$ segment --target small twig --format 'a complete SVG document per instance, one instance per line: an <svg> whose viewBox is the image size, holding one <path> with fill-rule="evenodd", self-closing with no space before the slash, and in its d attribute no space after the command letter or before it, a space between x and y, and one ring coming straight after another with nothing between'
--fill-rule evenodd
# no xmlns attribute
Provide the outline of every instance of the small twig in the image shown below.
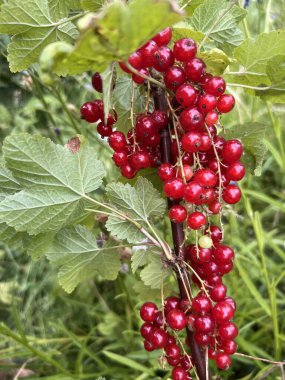
<svg viewBox="0 0 285 380"><path fill-rule="evenodd" d="M165 89L166 87L160 82L156 80L150 76L144 74L137 70L132 66L128 63L125 63L125 64L129 71L133 72L132 73L137 75L145 79L159 87Z"/></svg>
<svg viewBox="0 0 285 380"><path fill-rule="evenodd" d="M238 356L243 357L254 360L268 363L273 364L284 366L285 365L285 361L274 361L267 359L254 356L247 355L242 353L235 353L234 355Z"/></svg>

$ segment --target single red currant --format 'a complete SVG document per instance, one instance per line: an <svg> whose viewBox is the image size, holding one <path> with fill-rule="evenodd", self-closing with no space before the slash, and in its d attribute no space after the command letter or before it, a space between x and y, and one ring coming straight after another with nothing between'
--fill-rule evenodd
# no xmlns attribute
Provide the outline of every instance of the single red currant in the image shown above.
<svg viewBox="0 0 285 380"><path fill-rule="evenodd" d="M147 322L146 322L141 326L140 330L141 336L147 340L149 340L150 333L151 333L154 328L152 324Z"/></svg>
<svg viewBox="0 0 285 380"><path fill-rule="evenodd" d="M151 331L149 336L149 340L153 345L155 349L161 349L165 347L167 343L167 333L163 330L159 328L156 328Z"/></svg>
<svg viewBox="0 0 285 380"><path fill-rule="evenodd" d="M177 66L173 66L166 70L164 77L164 81L166 86L169 90L176 91L176 89L184 83L186 79L186 77L185 73L183 69Z"/></svg>
<svg viewBox="0 0 285 380"><path fill-rule="evenodd" d="M183 62L186 62L195 57L195 56L197 52L197 46L194 40L193 40L189 38L184 38L175 42L173 50L174 54L176 60Z"/></svg>
<svg viewBox="0 0 285 380"><path fill-rule="evenodd" d="M142 60L144 67L151 67L154 65L155 61L155 55L158 50L158 46L156 42L152 40L149 40L141 49L140 47L140 52L142 56Z"/></svg>
<svg viewBox="0 0 285 380"><path fill-rule="evenodd" d="M237 345L235 341L232 340L222 341L222 345L221 347L225 353L229 355L233 355L236 351L237 349Z"/></svg>
<svg viewBox="0 0 285 380"><path fill-rule="evenodd" d="M212 308L211 302L209 298L205 295L201 294L200 295L198 294L197 296L193 298L192 305L192 310L197 313L202 314L206 313L210 313Z"/></svg>
<svg viewBox="0 0 285 380"><path fill-rule="evenodd" d="M165 314L167 315L170 311L174 309L178 309L179 308L180 300L178 297L167 297L165 300L164 306Z"/></svg>
<svg viewBox="0 0 285 380"><path fill-rule="evenodd" d="M92 85L94 89L98 92L102 93L103 89L103 85L102 78L100 74L101 73L96 72L92 77Z"/></svg>
<svg viewBox="0 0 285 380"><path fill-rule="evenodd" d="M150 155L146 152L137 152L132 155L130 161L132 166L137 170L144 169L149 167L151 162L150 157Z"/></svg>
<svg viewBox="0 0 285 380"><path fill-rule="evenodd" d="M182 311L178 309L173 309L167 314L166 319L166 320L168 324L172 329L177 331L182 330L186 327L187 323L187 319L185 313Z"/></svg>
<svg viewBox="0 0 285 380"><path fill-rule="evenodd" d="M166 45L171 41L172 37L172 29L169 27L156 34L152 39L152 40L156 42L158 46Z"/></svg>
<svg viewBox="0 0 285 380"><path fill-rule="evenodd" d="M197 331L203 333L211 333L213 332L215 327L215 323L213 317L209 314L207 315L205 315L197 316L195 320L194 326L196 330Z"/></svg>
<svg viewBox="0 0 285 380"><path fill-rule="evenodd" d="M222 154L223 162L227 164L231 164L237 161L241 158L243 152L243 148L242 144L239 140L233 139L231 140L227 140L223 145Z"/></svg>
<svg viewBox="0 0 285 380"><path fill-rule="evenodd" d="M110 126L106 125L102 122L99 122L97 126L97 131L101 136L102 138L107 137L109 137L110 136L112 132L112 128Z"/></svg>
<svg viewBox="0 0 285 380"><path fill-rule="evenodd" d="M148 75L148 71L145 69L142 69L138 70L139 74L134 74L133 72L132 77L133 82L137 83L135 84L140 84L144 83L145 79L144 77L143 79L143 76L147 76Z"/></svg>
<svg viewBox="0 0 285 380"><path fill-rule="evenodd" d="M146 351L151 352L155 350L155 349L154 345L150 342L146 340L144 342L144 347Z"/></svg>
<svg viewBox="0 0 285 380"><path fill-rule="evenodd" d="M213 250L213 255L214 259L217 264L227 264L231 262L234 258L234 252L229 246L223 245L216 245L216 246Z"/></svg>
<svg viewBox="0 0 285 380"><path fill-rule="evenodd" d="M192 230L197 230L202 228L206 225L207 221L206 217L203 213L199 212L192 212L188 217L187 223L189 228L194 229Z"/></svg>
<svg viewBox="0 0 285 380"><path fill-rule="evenodd" d="M193 179L200 185L204 187L213 187L217 184L218 178L217 176L212 170L208 169L198 169L195 173Z"/></svg>
<svg viewBox="0 0 285 380"><path fill-rule="evenodd" d="M200 96L198 100L198 107L201 112L205 114L207 114L215 109L217 105L217 102L216 97L210 94L205 93L205 94Z"/></svg>
<svg viewBox="0 0 285 380"><path fill-rule="evenodd" d="M183 137L181 141L182 149L189 153L194 153L199 151L202 142L201 135L202 134L195 132L187 132Z"/></svg>
<svg viewBox="0 0 285 380"><path fill-rule="evenodd" d="M131 179L135 177L136 173L135 167L134 169L129 163L126 164L121 166L121 172L122 176L127 177L125 178Z"/></svg>
<svg viewBox="0 0 285 380"><path fill-rule="evenodd" d="M167 357L176 358L180 358L181 354L181 352L179 346L176 344L168 344L165 348L165 353Z"/></svg>
<svg viewBox="0 0 285 380"><path fill-rule="evenodd" d="M230 366L231 363L230 356L224 353L217 353L215 361L218 368L222 370L227 370Z"/></svg>
<svg viewBox="0 0 285 380"><path fill-rule="evenodd" d="M204 74L205 74L206 65L205 64L202 60L197 58L194 58L190 60L185 64L185 72L188 80L191 81L199 82Z"/></svg>
<svg viewBox="0 0 285 380"><path fill-rule="evenodd" d="M175 380L187 380L187 375L188 377L186 370L179 366L177 366L173 368L172 373L172 379Z"/></svg>
<svg viewBox="0 0 285 380"><path fill-rule="evenodd" d="M218 100L217 105L218 110L222 113L227 113L231 111L234 107L235 103L235 99L232 95L228 94L223 94L225 95L220 96Z"/></svg>
<svg viewBox="0 0 285 380"><path fill-rule="evenodd" d="M144 320L146 322L153 322L155 318L155 316L158 310L156 305L153 303L151 302L147 302L143 304L140 309L140 315L143 321Z"/></svg>
<svg viewBox="0 0 285 380"><path fill-rule="evenodd" d="M229 185L225 187L223 191L222 197L225 202L229 204L234 204L238 203L241 198L241 192L239 188L237 186L233 185Z"/></svg>
<svg viewBox="0 0 285 380"><path fill-rule="evenodd" d="M124 149L126 147L127 143L125 136L122 132L116 131L114 132L112 132L109 137L109 144L111 148L115 151L120 151Z"/></svg>
<svg viewBox="0 0 285 380"><path fill-rule="evenodd" d="M174 63L174 56L172 50L165 46L160 46L154 56L155 58L153 67L158 71L160 72L164 72L171 67Z"/></svg>
<svg viewBox="0 0 285 380"><path fill-rule="evenodd" d="M182 179L180 178L171 178L164 183L164 191L167 197L170 198L174 199L178 199L182 198L184 193L185 185Z"/></svg>
<svg viewBox="0 0 285 380"><path fill-rule="evenodd" d="M204 89L206 93L213 95L216 97L218 97L222 95L225 91L226 87L226 84L223 78L214 76L215 77L210 78L203 86Z"/></svg>
<svg viewBox="0 0 285 380"><path fill-rule="evenodd" d="M127 164L128 162L128 155L127 151L123 150L121 151L115 152L113 156L113 160L114 160L116 166L120 167Z"/></svg>
<svg viewBox="0 0 285 380"><path fill-rule="evenodd" d="M182 127L186 132L191 131L200 131L204 125L204 117L202 113L196 108L187 108L182 111L182 112L179 118L180 123Z"/></svg>
<svg viewBox="0 0 285 380"><path fill-rule="evenodd" d="M220 339L225 340L231 340L235 339L238 334L238 329L236 325L232 322L227 322L225 323L220 325L218 329L218 335Z"/></svg>
<svg viewBox="0 0 285 380"><path fill-rule="evenodd" d="M226 173L226 178L230 181L240 181L245 175L245 169L243 165L238 161L233 163L227 168Z"/></svg>
<svg viewBox="0 0 285 380"><path fill-rule="evenodd" d="M169 213L170 220L175 223L182 223L186 220L187 216L187 210L181 205L175 205L170 208Z"/></svg>
<svg viewBox="0 0 285 380"><path fill-rule="evenodd" d="M210 294L211 299L216 302L222 301L224 300L226 296L227 288L223 283L215 285L212 289L211 289L209 294Z"/></svg>
<svg viewBox="0 0 285 380"><path fill-rule="evenodd" d="M176 98L179 104L180 104L184 107L189 107L195 104L196 101L198 96L197 93L197 92L194 87L189 84L183 84L177 89L176 94Z"/></svg>
<svg viewBox="0 0 285 380"><path fill-rule="evenodd" d="M204 188L197 183L198 182L193 181L187 184L186 185L184 191L184 197L186 202L194 203L200 199L203 193Z"/></svg>
<svg viewBox="0 0 285 380"><path fill-rule="evenodd" d="M160 130L166 127L167 127L168 123L168 118L167 114L163 111L159 110L155 110L151 115L151 117L154 123L155 128L158 130Z"/></svg>
<svg viewBox="0 0 285 380"><path fill-rule="evenodd" d="M220 302L219 302L213 307L212 314L214 318L218 324L223 324L226 322L227 322L233 318L235 312L233 308L228 301L222 301Z"/></svg>

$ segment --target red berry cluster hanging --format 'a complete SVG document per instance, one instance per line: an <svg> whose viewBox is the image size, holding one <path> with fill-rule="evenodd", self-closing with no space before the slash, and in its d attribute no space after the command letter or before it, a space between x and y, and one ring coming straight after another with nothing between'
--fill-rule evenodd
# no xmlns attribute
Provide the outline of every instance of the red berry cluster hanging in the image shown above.
<svg viewBox="0 0 285 380"><path fill-rule="evenodd" d="M186 354L176 333L176 338L167 329L178 331L187 328L194 332L195 341L200 346L208 349L209 358L215 360L219 369L227 369L230 365L230 355L235 354L238 329L232 321L235 311L235 304L232 298L227 297L227 289L221 279L233 269L234 251L228 246L223 244L223 232L221 228L211 224L211 215L221 215L224 204L235 204L241 199L241 193L237 183L245 176L245 169L240 160L244 151L241 142L236 139L227 140L217 133L222 130L221 121L222 114L230 112L236 103L233 96L225 93L226 85L224 78L207 73L205 63L197 56L197 45L191 38L184 38L174 42L172 50L168 45L172 38L172 28L166 28L130 56L127 62L119 62L121 69L132 76L133 82L138 85L154 82L163 88L168 105L167 113L155 108L149 99L144 113L137 115L126 135L115 128L117 117L115 110L109 115L105 124L103 101L97 100L83 104L81 110L82 118L91 123L97 123L97 131L103 138L108 137L109 146L114 150L113 160L126 178L133 178L139 170L158 166L158 175L164 184L163 188L166 196L174 201L168 215L173 223L187 223L188 231L194 230L195 244L186 245L185 262L200 293L184 301L173 297L166 300L160 312L153 303L147 303L141 307L141 317L145 321L140 331L145 340L145 350L163 349L166 360L173 368L172 378L181 380L190 379L191 357ZM161 129L169 129L171 140L171 162L161 163L160 149ZM100 74L96 73L92 79L93 86L97 91L102 92L102 82Z"/></svg>

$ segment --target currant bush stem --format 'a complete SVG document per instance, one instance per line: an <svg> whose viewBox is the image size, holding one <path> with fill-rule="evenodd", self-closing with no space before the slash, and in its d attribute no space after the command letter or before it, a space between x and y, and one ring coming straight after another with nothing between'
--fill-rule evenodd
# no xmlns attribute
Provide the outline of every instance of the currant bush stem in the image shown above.
<svg viewBox="0 0 285 380"><path fill-rule="evenodd" d="M200 380L212 379L209 372L208 377L206 373L208 370L204 355L195 341L193 332L188 328L186 328L188 340L190 345L193 362ZM172 234L174 246L174 251L177 257L184 259L185 251L185 243L184 245L185 237L183 227L183 225L179 223L171 223ZM161 159L161 163L171 163L171 138L169 129L169 125L161 131L161 143L160 141ZM155 109L167 112L168 107L167 96L160 86L152 86L152 90L155 107ZM187 271L181 267L181 271L176 270L176 273L181 299L188 299L188 291L186 281L189 281ZM168 198L168 205L169 209L175 204L180 203Z"/></svg>
<svg viewBox="0 0 285 380"><path fill-rule="evenodd" d="M162 83L151 77L142 73L141 73L128 63L125 63L127 68L134 74L135 74L145 79L159 87L165 89L165 87Z"/></svg>

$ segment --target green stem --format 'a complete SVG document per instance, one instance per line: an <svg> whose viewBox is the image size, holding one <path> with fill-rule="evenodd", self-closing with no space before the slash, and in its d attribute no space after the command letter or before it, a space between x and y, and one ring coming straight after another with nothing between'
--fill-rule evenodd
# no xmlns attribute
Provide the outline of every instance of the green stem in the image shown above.
<svg viewBox="0 0 285 380"><path fill-rule="evenodd" d="M54 89L56 95L69 119L72 126L75 131L79 134L80 134L82 133L81 129L80 129L75 121L75 119L66 105L66 101L63 96L60 90L56 89Z"/></svg>

